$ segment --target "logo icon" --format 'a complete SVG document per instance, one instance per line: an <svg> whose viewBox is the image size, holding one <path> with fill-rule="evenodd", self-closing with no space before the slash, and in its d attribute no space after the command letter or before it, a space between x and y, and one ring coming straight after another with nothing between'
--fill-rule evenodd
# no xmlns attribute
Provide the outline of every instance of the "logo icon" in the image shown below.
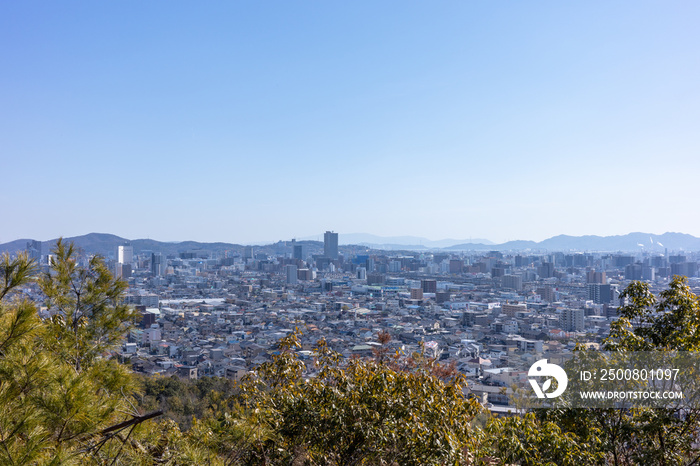
<svg viewBox="0 0 700 466"><path fill-rule="evenodd" d="M564 393L568 383L568 378L566 372L559 366L555 364L547 362L547 359L542 359L535 362L530 368L528 372L528 377L550 377L540 386L537 381L530 378L529 381L538 398L555 398ZM550 393L546 393L551 387L553 379L557 381L557 389Z"/></svg>

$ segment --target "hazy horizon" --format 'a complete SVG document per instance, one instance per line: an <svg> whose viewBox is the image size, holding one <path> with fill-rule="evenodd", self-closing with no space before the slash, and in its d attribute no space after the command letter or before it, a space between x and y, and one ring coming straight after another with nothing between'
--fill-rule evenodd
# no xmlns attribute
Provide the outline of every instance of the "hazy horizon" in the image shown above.
<svg viewBox="0 0 700 466"><path fill-rule="evenodd" d="M700 171L700 72L698 16L700 4L648 2L526 3L441 2L435 3L382 2L324 3L289 2L196 4L185 2L37 2L6 2L0 5L0 89L3 189L0 198L0 243L22 238L70 237L100 230L128 238L149 237L164 241L223 241L243 244L313 236L324 231L369 231L380 236L420 236L431 240L485 238L497 244L516 239L539 241L558 235L622 235L632 232L683 232L700 237L700 219L692 213L698 201L697 176Z"/></svg>
<svg viewBox="0 0 700 466"><path fill-rule="evenodd" d="M486 238L466 238L462 239L450 238L433 239L408 235L389 237L380 236L369 233L350 233L334 232L339 234L339 245L370 244L378 246L387 245L423 246L432 249L448 248L455 245L464 244L477 244L499 246L510 241L534 242L538 243L563 236L574 238L613 238L631 235L650 235L659 237L668 234L688 235L684 232L665 232L661 233L647 232L629 232L623 235L555 235L539 240L534 240L519 238L499 243L491 241ZM241 242L219 239L212 241L199 241L191 239L165 240L158 238L138 236L129 237L107 232L90 232L72 236L65 235L48 238L15 238L9 241L0 242L0 245L10 243L14 241L35 240L46 242L55 240L60 237L67 238L81 237L94 234L101 235L111 235L131 241L145 241L152 240L158 242L176 244L189 242L210 243L221 243L256 246L270 245L280 242L290 242L294 239L298 241L314 241L324 243L323 233L305 237L280 238L267 240L260 240L249 242ZM664 245L656 242L650 238L652 248L664 247ZM643 247L650 246L646 244L637 244Z"/></svg>

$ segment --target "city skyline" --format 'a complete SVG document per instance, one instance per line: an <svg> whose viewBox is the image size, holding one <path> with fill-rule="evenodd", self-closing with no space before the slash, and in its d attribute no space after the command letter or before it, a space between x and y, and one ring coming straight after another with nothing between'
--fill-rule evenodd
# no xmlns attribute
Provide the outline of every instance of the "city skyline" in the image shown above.
<svg viewBox="0 0 700 466"><path fill-rule="evenodd" d="M558 235L539 242L520 240L497 244L482 239L466 240L447 239L440 241L421 241L422 238L410 237L385 238L363 234L353 234L345 235L327 231L322 238L296 238L246 244L232 243L223 241L211 242L182 241L164 242L157 239L126 238L111 234L93 233L62 239L71 242L89 255L96 254L110 257L116 252L115 260L120 264L129 263L128 257L138 252L146 251L150 258L154 253L167 254L207 250L226 255L238 254L252 259L253 249L278 254L281 249L287 251L294 259L303 259L309 252L308 247L322 252L322 256L334 261L339 258L340 246L344 249L343 255L358 253L357 247L366 252L371 250L377 253L426 252L457 254L466 253L486 253L494 251L532 253L566 251L570 253L615 252L625 252L637 255L660 254L664 256L687 252L700 251L700 238L688 234L668 232L661 235L639 232L633 232L626 235L608 236L576 236ZM0 244L0 252L12 253L26 249L32 258L38 258L52 249L58 238L41 241L26 238Z"/></svg>
<svg viewBox="0 0 700 466"><path fill-rule="evenodd" d="M698 3L594 2L583 4L382 3L322 4L289 3L194 5L185 2L126 4L5 2L0 8L0 55L5 71L0 78L0 136L3 191L0 195L1 243L21 238L45 239L103 231L131 238L148 237L166 241L229 241L242 244L313 236L330 229L339 232L369 231L380 236L416 235L429 239L484 237L496 243L518 239L538 241L557 235L620 235L636 231L659 233L677 231L700 236L700 219L692 215L698 200L700 93Z"/></svg>

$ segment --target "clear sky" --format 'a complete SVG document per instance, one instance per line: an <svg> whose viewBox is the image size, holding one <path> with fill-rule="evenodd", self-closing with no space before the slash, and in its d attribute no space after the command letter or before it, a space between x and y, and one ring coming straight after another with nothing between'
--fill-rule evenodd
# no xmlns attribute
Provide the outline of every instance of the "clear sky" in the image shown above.
<svg viewBox="0 0 700 466"><path fill-rule="evenodd" d="M571 235L679 231L700 236L700 2L692 1L352 1L238 1L6 1L0 3L0 243L20 238L48 239L100 231L135 239L253 242L319 235L326 230L439 238L542 239L559 234Z"/></svg>

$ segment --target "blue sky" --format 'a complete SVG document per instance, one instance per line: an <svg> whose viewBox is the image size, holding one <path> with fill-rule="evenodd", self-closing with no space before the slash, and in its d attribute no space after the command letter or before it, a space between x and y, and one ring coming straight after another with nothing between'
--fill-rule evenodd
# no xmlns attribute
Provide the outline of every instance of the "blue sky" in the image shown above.
<svg viewBox="0 0 700 466"><path fill-rule="evenodd" d="M696 2L489 2L483 1L397 2L181 2L25 2L0 3L0 242L27 237L43 240L103 231L134 239L254 242L317 235L326 230L439 238L542 239L558 234L570 235L679 231L700 236L698 176L700 168L700 4Z"/></svg>

